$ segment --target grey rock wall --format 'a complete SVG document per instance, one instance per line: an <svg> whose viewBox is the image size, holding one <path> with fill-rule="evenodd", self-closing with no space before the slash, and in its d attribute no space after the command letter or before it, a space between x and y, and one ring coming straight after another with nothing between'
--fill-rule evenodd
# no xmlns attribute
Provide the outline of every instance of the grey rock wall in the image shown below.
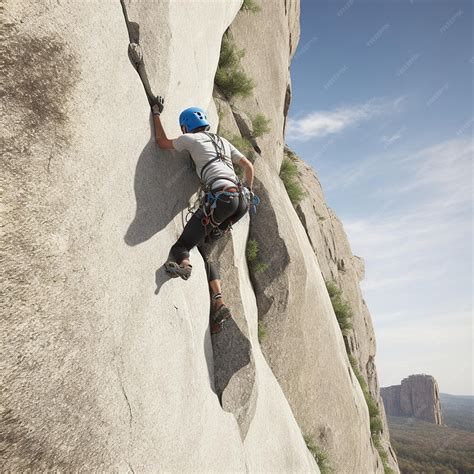
<svg viewBox="0 0 474 474"><path fill-rule="evenodd" d="M385 406L388 415L397 416L406 416L418 418L438 425L442 425L442 416L438 384L434 377L424 374L415 374L403 379L400 385L381 388L381 393Z"/></svg>
<svg viewBox="0 0 474 474"><path fill-rule="evenodd" d="M386 387L381 387L381 394L383 401L385 409L387 415L394 416L403 416L400 403L400 399L401 385L396 385L392 386Z"/></svg>
<svg viewBox="0 0 474 474"><path fill-rule="evenodd" d="M209 331L209 297L203 261L197 251L192 250L193 276L189 281L167 279L162 267L169 249L182 229L189 201L197 189L197 180L190 168L188 155L159 150L154 142L147 99L140 79L126 55L131 34L138 32L151 89L168 97L163 122L171 137L179 133L177 117L181 109L193 104L209 109L215 127L217 123L212 93L221 37L240 7L240 1L213 2L204 8L202 3L124 1L129 29L120 2L71 2L7 2L4 14L8 36L3 54L6 65L1 186L4 193L2 215L4 244L2 248L2 307L0 368L2 376L0 435L1 470L5 472L77 471L128 472L220 472L228 471L319 472L281 389L265 361L256 342L257 307L248 277L244 254L249 220L240 223L228 248L228 286L243 308L235 305L236 336L228 348L211 339ZM239 355L234 366L223 365L217 356L236 347Z"/></svg>

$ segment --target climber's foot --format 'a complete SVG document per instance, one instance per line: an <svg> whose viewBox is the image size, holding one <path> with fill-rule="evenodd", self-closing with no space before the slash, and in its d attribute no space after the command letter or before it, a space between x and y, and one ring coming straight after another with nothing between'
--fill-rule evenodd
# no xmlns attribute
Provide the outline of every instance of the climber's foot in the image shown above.
<svg viewBox="0 0 474 474"><path fill-rule="evenodd" d="M212 311L215 313L220 307L220 306L224 305L222 294L220 291L216 293L212 293L212 290L211 292L211 297Z"/></svg>
<svg viewBox="0 0 474 474"><path fill-rule="evenodd" d="M189 262L187 263L182 262L181 264L177 264L177 262L169 261L164 264L166 273L172 278L180 277L184 280L188 280L191 275L192 266Z"/></svg>
<svg viewBox="0 0 474 474"><path fill-rule="evenodd" d="M211 316L211 325L210 323L211 330L211 334L215 334L221 331L224 325L226 320L232 318L231 312L228 307L223 304L221 304L213 313Z"/></svg>

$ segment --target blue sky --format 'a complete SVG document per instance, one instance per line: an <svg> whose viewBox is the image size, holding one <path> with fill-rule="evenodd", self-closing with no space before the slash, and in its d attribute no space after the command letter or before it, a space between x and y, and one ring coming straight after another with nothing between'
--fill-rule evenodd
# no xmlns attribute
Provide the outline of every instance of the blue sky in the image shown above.
<svg viewBox="0 0 474 474"><path fill-rule="evenodd" d="M473 225L472 212L473 183L472 176L474 112L473 107L473 9L471 0L423 1L419 0L349 1L301 0L301 39L292 64L293 97L285 139L292 149L314 167L321 180L328 203L342 219L354 253L365 258L366 278L362 285L364 296L371 311L377 338L377 364L381 386L396 384L412 373L429 373L439 381L441 392L473 395L472 252Z"/></svg>

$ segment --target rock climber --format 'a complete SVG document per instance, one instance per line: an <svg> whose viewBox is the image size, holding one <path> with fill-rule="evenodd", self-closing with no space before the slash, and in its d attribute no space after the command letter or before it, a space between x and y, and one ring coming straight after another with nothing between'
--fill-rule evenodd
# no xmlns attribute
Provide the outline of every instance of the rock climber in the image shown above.
<svg viewBox="0 0 474 474"><path fill-rule="evenodd" d="M188 151L195 165L196 172L201 182L203 195L198 208L187 222L180 237L171 248L168 260L165 264L165 271L173 278L180 277L186 281L190 276L192 268L189 251L197 246L204 260L211 293L212 303L211 333L219 332L226 319L231 317L230 311L224 303L222 295L220 278L217 265L209 260L209 246L231 229L232 225L242 218L254 203L255 198L252 191L254 172L252 163L226 139L209 132L210 126L205 111L197 107L186 108L179 116L179 124L183 134L176 139L169 139L164 130L160 117L164 107L164 99L159 95L152 107L156 141L160 148L167 150ZM234 170L234 163L244 169L246 186L242 185Z"/></svg>

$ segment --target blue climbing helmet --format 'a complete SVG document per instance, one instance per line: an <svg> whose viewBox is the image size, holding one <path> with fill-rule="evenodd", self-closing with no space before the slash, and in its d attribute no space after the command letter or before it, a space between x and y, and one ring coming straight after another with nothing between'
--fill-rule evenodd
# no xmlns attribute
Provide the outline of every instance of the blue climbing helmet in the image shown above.
<svg viewBox="0 0 474 474"><path fill-rule="evenodd" d="M196 107L190 107L181 112L179 119L180 127L184 126L186 133L191 133L196 129L205 126L207 131L210 127L206 114L203 109Z"/></svg>

